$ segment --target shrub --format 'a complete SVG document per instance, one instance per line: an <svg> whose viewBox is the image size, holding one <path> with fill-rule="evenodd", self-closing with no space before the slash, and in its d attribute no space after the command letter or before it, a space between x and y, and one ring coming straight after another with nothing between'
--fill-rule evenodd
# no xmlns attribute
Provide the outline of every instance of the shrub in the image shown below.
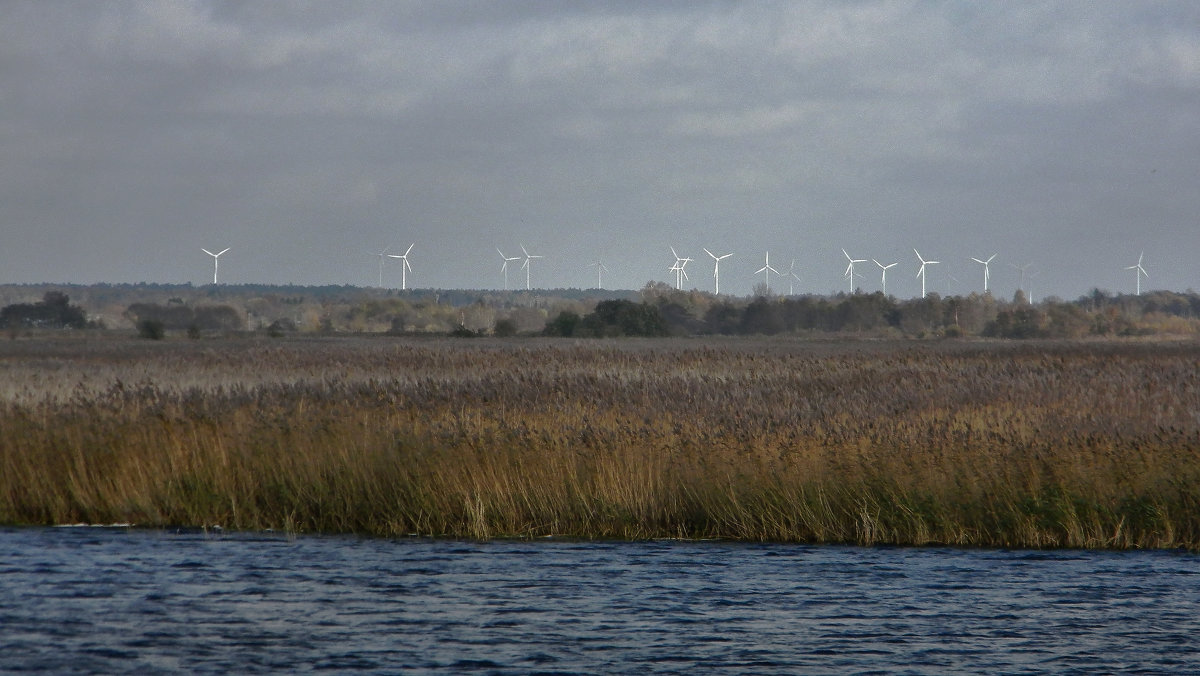
<svg viewBox="0 0 1200 676"><path fill-rule="evenodd" d="M163 322L155 319L147 319L139 322L137 326L139 337L152 340L160 340L164 338L165 332L165 326Z"/></svg>

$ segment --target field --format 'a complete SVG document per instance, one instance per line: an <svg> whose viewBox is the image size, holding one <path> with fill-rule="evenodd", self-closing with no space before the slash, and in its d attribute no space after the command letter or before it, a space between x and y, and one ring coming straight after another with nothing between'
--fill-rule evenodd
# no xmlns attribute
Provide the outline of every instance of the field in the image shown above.
<svg viewBox="0 0 1200 676"><path fill-rule="evenodd" d="M152 341L80 336L0 341L0 524L114 523L398 535L412 533L461 537L710 538L875 544L1031 547L1200 548L1200 342L805 341L778 339L692 339L607 341L316 337Z"/></svg>

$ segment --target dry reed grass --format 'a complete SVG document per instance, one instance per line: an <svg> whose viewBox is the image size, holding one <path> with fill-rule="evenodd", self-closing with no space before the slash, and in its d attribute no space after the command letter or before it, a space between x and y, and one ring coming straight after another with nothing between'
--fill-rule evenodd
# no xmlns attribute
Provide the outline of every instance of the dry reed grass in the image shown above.
<svg viewBox="0 0 1200 676"><path fill-rule="evenodd" d="M714 537L753 540L1026 547L1200 547L1200 346L1195 343L830 343L741 340L623 341L300 339L215 342L56 341L0 345L0 523L115 522L444 536Z"/></svg>

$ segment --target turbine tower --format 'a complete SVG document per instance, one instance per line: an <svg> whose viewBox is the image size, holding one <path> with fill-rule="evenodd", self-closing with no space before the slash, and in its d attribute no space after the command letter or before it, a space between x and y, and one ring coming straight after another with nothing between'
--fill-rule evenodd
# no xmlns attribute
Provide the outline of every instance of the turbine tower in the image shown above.
<svg viewBox="0 0 1200 676"><path fill-rule="evenodd" d="M1025 287L1025 278L1027 269L1033 265L1033 263L1027 263L1023 265L1018 265L1010 263L1009 266L1019 271L1020 275L1018 289L1026 293L1028 298L1028 293Z"/></svg>
<svg viewBox="0 0 1200 676"><path fill-rule="evenodd" d="M794 281L802 281L794 271L796 259L792 259L789 268L788 276L789 286L789 296L794 296Z"/></svg>
<svg viewBox="0 0 1200 676"><path fill-rule="evenodd" d="M720 261L732 255L732 253L728 253L720 256L714 254L706 248L702 249L712 258L714 259L714 271L715 295L719 295L719 265Z"/></svg>
<svg viewBox="0 0 1200 676"><path fill-rule="evenodd" d="M603 289L602 279L602 275L603 271L607 271L609 269L600 261L598 261L590 264L589 263L589 267L595 267L597 270L598 279L597 277L597 289Z"/></svg>
<svg viewBox="0 0 1200 676"><path fill-rule="evenodd" d="M1029 275L1030 280L1029 289L1027 293L1027 301L1031 306L1034 302L1033 283L1032 280L1037 277L1040 271L1035 271Z"/></svg>
<svg viewBox="0 0 1200 676"><path fill-rule="evenodd" d="M988 291L988 287L990 276L990 264L997 254L993 254L992 256L985 260L973 257L970 259L984 266L983 281L983 291L986 295Z"/></svg>
<svg viewBox="0 0 1200 676"><path fill-rule="evenodd" d="M544 256L538 255L530 255L522 243L521 248L526 257L522 266L527 272L527 290L531 289L530 277L531 265L531 259L541 258Z"/></svg>
<svg viewBox="0 0 1200 676"><path fill-rule="evenodd" d="M412 243L404 255L387 254L387 257L394 258L402 260L402 290L406 290L406 274L411 268L407 257L415 245L415 243Z"/></svg>
<svg viewBox="0 0 1200 676"><path fill-rule="evenodd" d="M765 251L765 262L764 266L755 272L755 274L764 273L766 285L766 290L769 295L770 292L769 277L772 272L778 275L782 274L769 265L769 251Z"/></svg>
<svg viewBox="0 0 1200 676"><path fill-rule="evenodd" d="M219 257L231 249L228 247L218 253L214 253L203 248L202 249L205 253L213 257L214 261L214 268L213 283L215 286L218 282Z"/></svg>
<svg viewBox="0 0 1200 676"><path fill-rule="evenodd" d="M882 270L882 277L881 282L882 288L882 292L886 297L886 271L897 264L895 262L885 265L874 259L870 259Z"/></svg>
<svg viewBox="0 0 1200 676"><path fill-rule="evenodd" d="M497 247L497 251L503 260L502 271L504 278L504 290L508 290L507 264L512 261L520 260L520 257L507 257Z"/></svg>
<svg viewBox="0 0 1200 676"><path fill-rule="evenodd" d="M387 250L391 247L386 247L379 252L368 252L370 255L379 257L378 275L378 288L382 288L382 275L385 259L387 255Z"/></svg>
<svg viewBox="0 0 1200 676"><path fill-rule="evenodd" d="M1138 262L1135 265L1126 267L1127 270L1135 270L1136 286L1136 295L1140 296L1140 281L1143 275L1148 279L1148 274L1142 265L1144 255L1144 251L1139 254Z"/></svg>
<svg viewBox="0 0 1200 676"><path fill-rule="evenodd" d="M866 259L853 259L844 248L842 250L844 255L848 261L848 266L844 274L849 280L850 287L849 292L852 296L855 290L854 281L855 272L854 271L854 264L859 263L866 262Z"/></svg>
<svg viewBox="0 0 1200 676"><path fill-rule="evenodd" d="M927 277L926 272L926 266L940 263L939 261L933 260L925 261L914 247L914 252L920 261L921 265L917 275L922 280L922 292L921 297L926 298L926 281Z"/></svg>

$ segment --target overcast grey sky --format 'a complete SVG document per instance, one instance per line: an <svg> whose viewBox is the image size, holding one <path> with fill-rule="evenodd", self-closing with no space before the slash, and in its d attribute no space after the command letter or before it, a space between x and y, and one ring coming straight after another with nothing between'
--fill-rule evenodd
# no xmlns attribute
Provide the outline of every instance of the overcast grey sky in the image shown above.
<svg viewBox="0 0 1200 676"><path fill-rule="evenodd" d="M696 260L687 267L692 286L712 290L712 265L702 248L735 255L721 263L722 292L750 294L767 250L780 271L795 261L795 292L830 293L847 288L842 247L858 258L900 263L888 273L888 291L904 298L920 293L914 249L943 263L930 269L930 290L964 294L982 287L982 266L969 260L992 255L992 289L1009 297L1018 283L1010 264L1033 263L1033 295L1074 298L1093 288L1132 292L1131 266L1145 250L1146 288L1200 289L1200 3L1194 2L723 2L75 2L5 0L0 12L0 282L211 282L212 262L200 249L233 248L221 260L222 282L375 285L378 269L370 251L412 249L410 287L501 288L499 247L510 257L529 247L534 287L594 287L594 260L605 261L605 287L640 288L649 280L670 281L671 247ZM878 290L880 271L868 261L858 287ZM389 260L384 285L400 286L400 264ZM512 270L510 285L524 285L523 272Z"/></svg>

